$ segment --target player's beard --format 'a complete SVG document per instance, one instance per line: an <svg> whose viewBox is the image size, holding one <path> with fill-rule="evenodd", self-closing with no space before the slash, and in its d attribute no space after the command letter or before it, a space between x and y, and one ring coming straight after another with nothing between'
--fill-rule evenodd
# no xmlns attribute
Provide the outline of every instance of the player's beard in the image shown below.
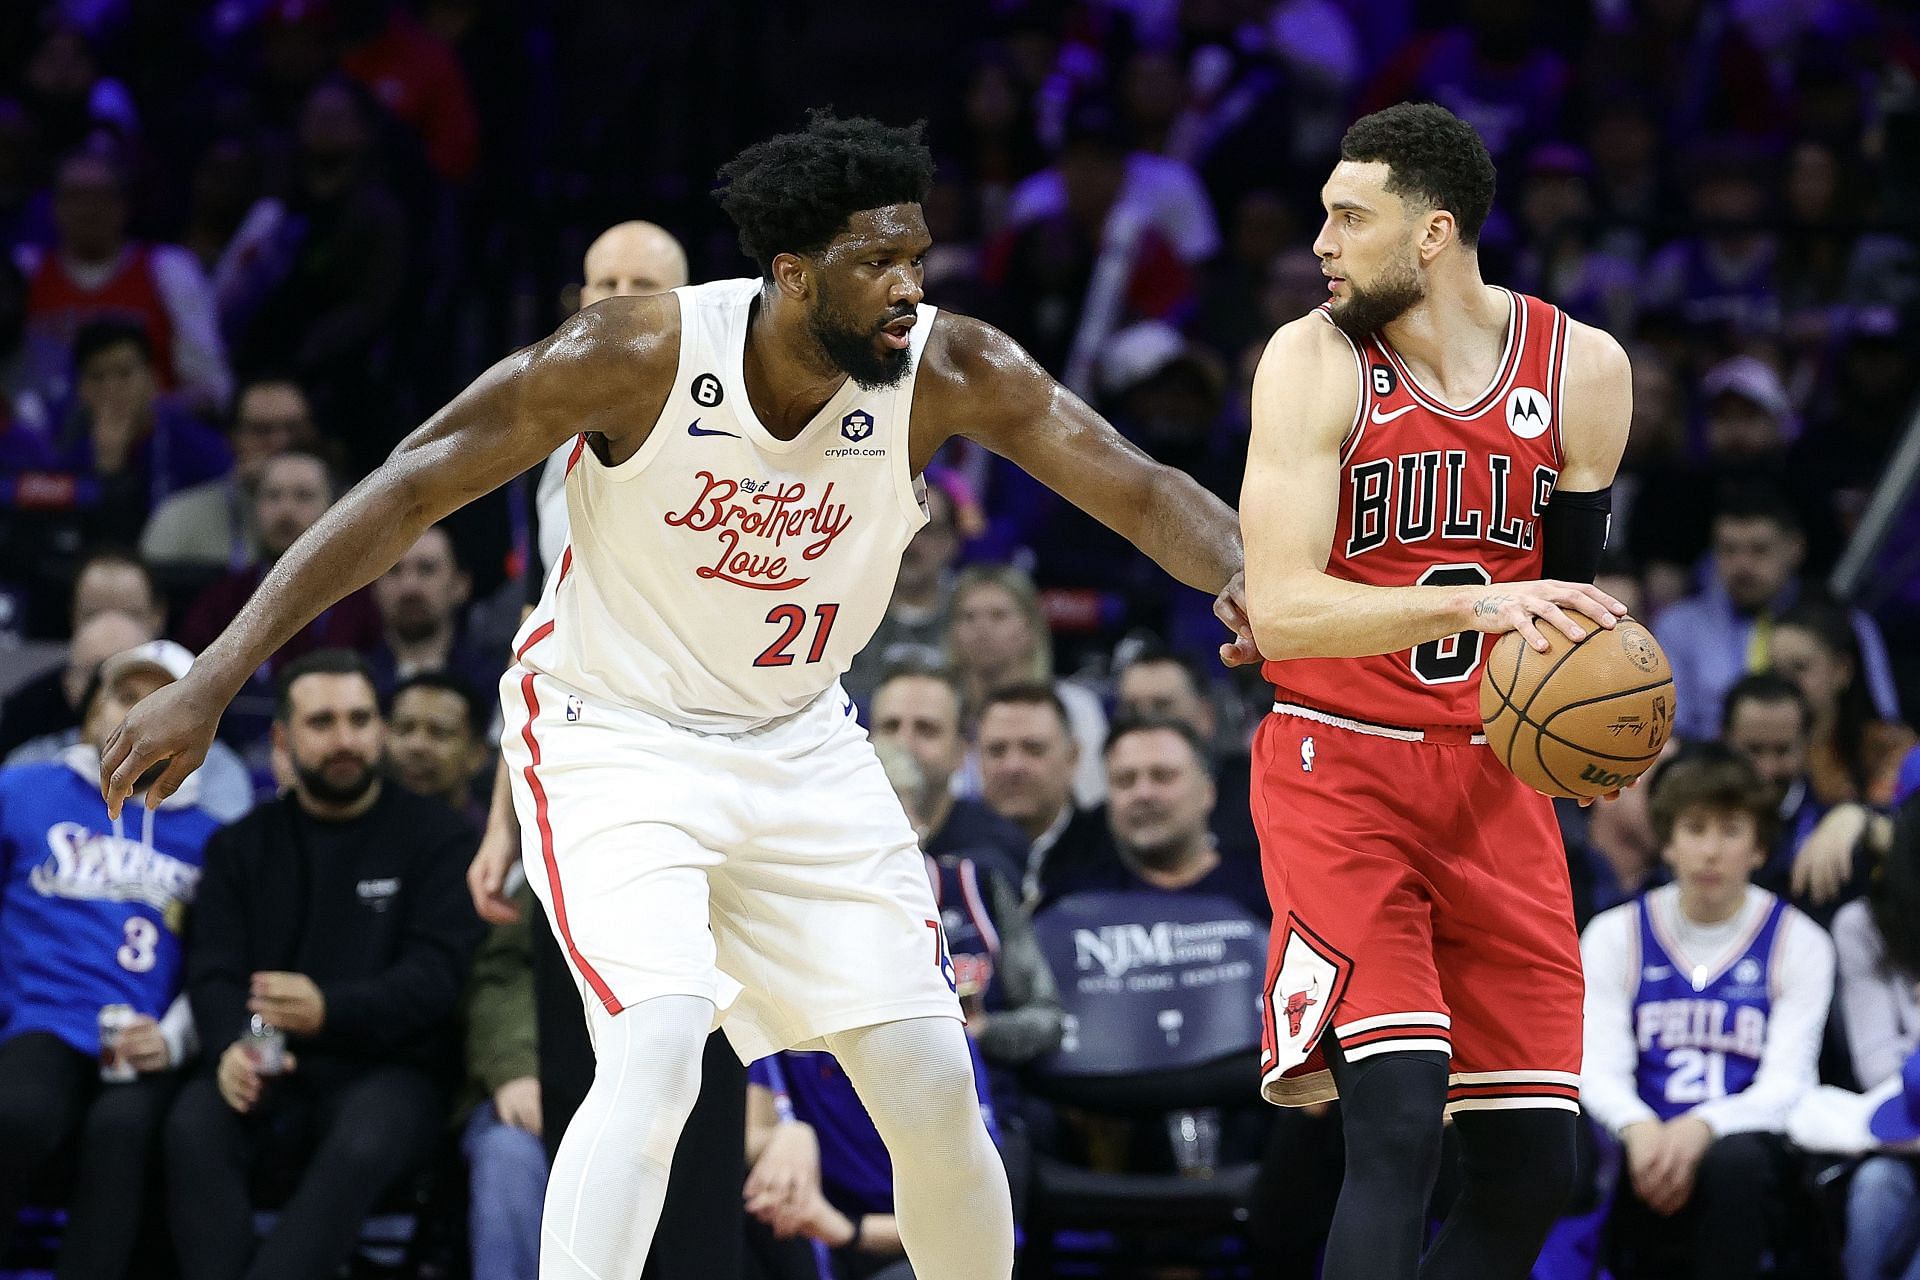
<svg viewBox="0 0 1920 1280"><path fill-rule="evenodd" d="M832 365L847 374L864 390L873 391L896 385L904 378L910 366L911 354L908 349L894 350L882 348L878 342L881 327L914 312L911 308L886 315L871 329L864 328L839 305L823 285L817 305L808 312L808 330Z"/></svg>
<svg viewBox="0 0 1920 1280"><path fill-rule="evenodd" d="M1412 253L1409 249L1406 254L1383 270L1378 278L1364 287L1348 277L1348 297L1343 301L1336 300L1330 307L1331 319L1341 331L1356 340L1368 337L1398 318L1426 296L1424 281L1414 262Z"/></svg>

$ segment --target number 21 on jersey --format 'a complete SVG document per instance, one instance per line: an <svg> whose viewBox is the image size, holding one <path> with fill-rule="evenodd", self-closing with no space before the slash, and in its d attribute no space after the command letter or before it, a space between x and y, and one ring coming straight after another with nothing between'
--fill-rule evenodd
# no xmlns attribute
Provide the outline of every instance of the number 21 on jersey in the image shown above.
<svg viewBox="0 0 1920 1280"><path fill-rule="evenodd" d="M806 626L807 614L801 606L789 603L776 606L767 614L765 622L782 626L781 634L753 661L755 667L784 667L792 665L796 658L788 650ZM805 659L806 663L818 663L823 657L839 606L835 603L822 603L815 608L814 615L818 622Z"/></svg>

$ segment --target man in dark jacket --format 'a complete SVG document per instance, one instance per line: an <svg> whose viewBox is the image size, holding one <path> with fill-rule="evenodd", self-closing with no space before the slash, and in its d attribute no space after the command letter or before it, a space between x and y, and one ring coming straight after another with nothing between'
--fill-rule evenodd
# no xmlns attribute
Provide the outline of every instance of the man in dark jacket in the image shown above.
<svg viewBox="0 0 1920 1280"><path fill-rule="evenodd" d="M365 662L349 652L323 650L292 663L281 675L273 739L295 778L289 793L213 837L188 950L187 990L201 1037L214 1061L184 1089L170 1116L166 1137L170 1216L184 1274L192 1280L317 1280L332 1275L350 1255L363 1218L385 1191L430 1153L441 1134L460 1060L456 1013L480 931L462 882L475 837L444 805L383 783L378 772L384 729ZM252 1223L255 1165L297 1173L297 1183L273 1231L256 1249ZM284 1034L287 1053L278 1074L259 1034L263 1024Z"/></svg>

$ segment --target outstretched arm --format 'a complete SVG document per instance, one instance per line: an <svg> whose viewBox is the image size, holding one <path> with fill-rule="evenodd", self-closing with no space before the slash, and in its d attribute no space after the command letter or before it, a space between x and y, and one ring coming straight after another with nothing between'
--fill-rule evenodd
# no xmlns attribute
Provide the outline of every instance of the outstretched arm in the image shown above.
<svg viewBox="0 0 1920 1280"><path fill-rule="evenodd" d="M668 296L603 303L568 320L552 336L497 363L397 446L383 465L349 492L283 555L240 614L198 658L186 678L142 702L112 735L102 756L102 789L113 816L151 766L170 761L146 794L150 808L172 793L204 757L221 710L259 665L326 607L385 572L428 526L534 465L571 434L588 430L619 440L650 419L644 406L664 400L677 352L677 303Z"/></svg>
<svg viewBox="0 0 1920 1280"><path fill-rule="evenodd" d="M1105 419L1047 373L1014 341L984 322L943 312L930 339L923 379L933 383L938 420L1017 465L1082 510L1128 540L1178 580L1207 593L1221 593L1242 566L1240 531L1233 511L1189 475L1160 464L1119 435Z"/></svg>
<svg viewBox="0 0 1920 1280"><path fill-rule="evenodd" d="M1315 315L1285 325L1270 342L1256 374L1253 396L1253 426L1240 515L1249 553L1248 602L1253 635L1265 658L1348 657L1395 652L1470 629L1495 633L1518 629L1538 650L1548 648L1534 620L1543 620L1578 640L1585 630L1562 610L1574 606L1608 626L1625 612L1619 602L1590 586L1551 581L1487 586L1371 586L1327 575L1340 497L1341 447L1353 420L1358 394L1351 354L1334 330Z"/></svg>

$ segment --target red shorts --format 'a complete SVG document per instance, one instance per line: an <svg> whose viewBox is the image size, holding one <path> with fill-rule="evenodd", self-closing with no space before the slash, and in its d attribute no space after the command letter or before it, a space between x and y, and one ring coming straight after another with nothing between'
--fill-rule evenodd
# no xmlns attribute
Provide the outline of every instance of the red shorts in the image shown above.
<svg viewBox="0 0 1920 1280"><path fill-rule="evenodd" d="M1267 976L1261 1092L1276 1105L1300 1106L1337 1096L1319 1044L1329 1027L1348 1062L1400 1049L1446 1052L1453 1062L1448 1110L1551 1106L1576 1111L1582 1048L1583 979L1566 860L1551 802L1519 781L1463 730L1410 732L1360 724L1302 708L1276 708L1254 737L1251 802L1274 919Z"/></svg>

